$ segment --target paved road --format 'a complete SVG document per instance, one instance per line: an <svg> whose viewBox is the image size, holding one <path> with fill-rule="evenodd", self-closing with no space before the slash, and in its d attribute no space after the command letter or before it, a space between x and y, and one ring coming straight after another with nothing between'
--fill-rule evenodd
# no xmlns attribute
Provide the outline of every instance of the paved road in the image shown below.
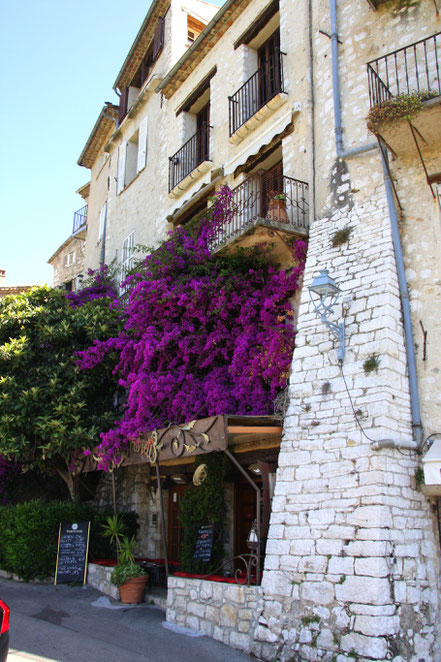
<svg viewBox="0 0 441 662"><path fill-rule="evenodd" d="M11 652L7 662L217 662L250 662L250 657L204 636L191 636L164 627L164 610L145 604L132 607L122 607L120 603L104 597L97 591L88 587L51 586L19 583L0 578L0 597L11 607Z"/></svg>

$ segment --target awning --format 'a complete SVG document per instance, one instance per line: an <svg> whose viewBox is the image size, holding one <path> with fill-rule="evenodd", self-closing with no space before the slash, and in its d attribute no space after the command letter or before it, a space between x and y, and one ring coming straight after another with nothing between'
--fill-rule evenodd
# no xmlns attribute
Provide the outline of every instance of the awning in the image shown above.
<svg viewBox="0 0 441 662"><path fill-rule="evenodd" d="M247 142L247 145L229 161L224 166L224 175L232 174L239 166L244 164L249 157L257 154L262 147L270 143L276 135L282 133L287 126L293 120L293 116L300 111L300 104L295 103L293 108L289 108L275 123L262 132L256 132L256 136L251 142Z"/></svg>
<svg viewBox="0 0 441 662"><path fill-rule="evenodd" d="M185 424L171 426L145 433L139 441L132 444L122 452L120 466L126 466L138 464L153 464L158 460L160 465L192 463L195 456L206 453L224 451L229 448L239 452L245 452L255 449L267 449L280 447L282 428L279 420L272 416L251 416L219 415L191 421ZM97 460L90 455L85 461L82 471L87 472L97 469Z"/></svg>

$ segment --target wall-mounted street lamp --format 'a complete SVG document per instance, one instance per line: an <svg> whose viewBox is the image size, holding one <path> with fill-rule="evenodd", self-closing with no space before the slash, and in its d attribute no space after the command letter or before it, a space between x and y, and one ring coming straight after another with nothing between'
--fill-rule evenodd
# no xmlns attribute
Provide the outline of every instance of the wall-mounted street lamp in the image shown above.
<svg viewBox="0 0 441 662"><path fill-rule="evenodd" d="M345 326L344 321L338 324L331 322L329 318L335 313L334 307L341 291L340 290L333 279L329 275L329 273L326 269L321 271L319 276L316 277L308 288L315 311L325 325L339 342L337 350L337 358L343 364L345 353Z"/></svg>

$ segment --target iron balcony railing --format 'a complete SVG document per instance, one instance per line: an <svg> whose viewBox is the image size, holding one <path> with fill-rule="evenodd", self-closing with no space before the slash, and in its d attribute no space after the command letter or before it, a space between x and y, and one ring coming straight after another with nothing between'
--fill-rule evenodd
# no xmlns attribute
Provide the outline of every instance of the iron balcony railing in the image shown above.
<svg viewBox="0 0 441 662"><path fill-rule="evenodd" d="M209 156L210 126L204 124L172 157L169 157L169 192L176 186L199 165L204 161L209 160Z"/></svg>
<svg viewBox="0 0 441 662"><path fill-rule="evenodd" d="M216 227L215 233L210 247L214 249L230 241L241 234L259 218L266 219L284 225L287 229L303 231L307 233L309 226L309 208L308 191L309 187L307 183L286 176L282 176L282 191L273 191L266 193L262 178L259 174L248 179L232 191L233 195L229 206L229 210L222 224Z"/></svg>
<svg viewBox="0 0 441 662"><path fill-rule="evenodd" d="M252 76L237 90L233 96L229 97L229 132L230 136L233 134L244 124L261 108L269 101L280 92L284 92L283 79L283 61L282 56L286 54L276 50L259 68L256 73Z"/></svg>
<svg viewBox="0 0 441 662"><path fill-rule="evenodd" d="M431 92L441 96L441 80L440 76L441 62L441 32L390 53L367 64L369 87L370 107L375 106L394 96L416 92L426 93Z"/></svg>
<svg viewBox="0 0 441 662"><path fill-rule="evenodd" d="M80 230L87 225L87 216L88 206L86 205L74 213L73 224L73 229L72 234L76 234Z"/></svg>

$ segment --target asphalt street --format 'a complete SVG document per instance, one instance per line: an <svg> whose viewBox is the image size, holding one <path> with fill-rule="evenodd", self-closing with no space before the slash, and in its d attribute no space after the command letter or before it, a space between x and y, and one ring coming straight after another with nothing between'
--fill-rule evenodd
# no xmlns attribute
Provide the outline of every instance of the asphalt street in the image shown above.
<svg viewBox="0 0 441 662"><path fill-rule="evenodd" d="M145 603L137 606L122 606L120 602L111 600L92 588L63 585L56 586L19 583L0 578L0 596L11 608L10 634L11 638L11 649L8 662L197 662L251 662L249 656L226 646L206 636L190 636L192 631L176 631L165 624L165 611Z"/></svg>

